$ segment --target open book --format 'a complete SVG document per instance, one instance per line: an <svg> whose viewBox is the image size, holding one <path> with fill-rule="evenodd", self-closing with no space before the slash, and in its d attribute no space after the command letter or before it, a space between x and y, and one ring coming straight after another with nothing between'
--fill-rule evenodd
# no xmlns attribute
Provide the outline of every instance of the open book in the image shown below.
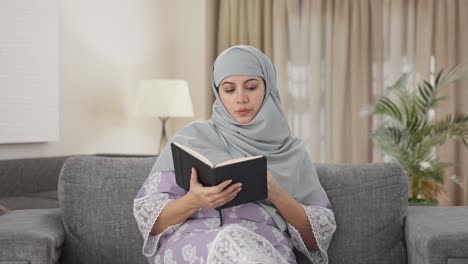
<svg viewBox="0 0 468 264"><path fill-rule="evenodd" d="M232 179L232 184L242 182L242 190L238 193L234 199L217 209L220 209L250 202L266 199L268 195L266 173L267 168L266 163L266 158L262 156L245 157L227 160L218 164L213 164L205 157L189 147L173 142L171 147L177 184L188 192L190 187L191 169L193 167L197 169L199 182L204 186L214 186L228 179Z"/></svg>

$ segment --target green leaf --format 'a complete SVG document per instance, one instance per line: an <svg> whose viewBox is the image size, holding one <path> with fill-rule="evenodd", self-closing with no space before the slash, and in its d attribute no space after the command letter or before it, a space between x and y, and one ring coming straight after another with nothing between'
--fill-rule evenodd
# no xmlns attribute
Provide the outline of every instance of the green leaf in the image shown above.
<svg viewBox="0 0 468 264"><path fill-rule="evenodd" d="M440 82L441 77L443 72L443 68L437 75L435 81L435 87L437 87Z"/></svg>
<svg viewBox="0 0 468 264"><path fill-rule="evenodd" d="M415 89L411 89L409 81L410 73L404 73L395 84L385 89L385 95L379 98L377 102L372 106L370 114L383 116L383 121L372 134L374 142L382 151L386 155L392 157L401 164L411 180L411 196L423 195L430 198L441 190L445 174L445 170L454 164L439 161L434 153L436 147L441 146L451 140L458 140L468 147L468 115L463 113L453 113L440 118L429 120L428 113L432 109L437 112L436 108L441 101L446 100L446 96L438 96L438 92L445 86L457 80L468 79L468 63L445 70L441 70L437 74L433 85L425 79L416 85ZM427 162L432 165L428 168L421 168L422 162Z"/></svg>

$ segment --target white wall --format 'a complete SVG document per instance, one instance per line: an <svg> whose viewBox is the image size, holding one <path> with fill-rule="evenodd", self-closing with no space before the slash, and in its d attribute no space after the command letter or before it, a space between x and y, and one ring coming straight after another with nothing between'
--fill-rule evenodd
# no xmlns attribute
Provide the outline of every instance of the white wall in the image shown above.
<svg viewBox="0 0 468 264"><path fill-rule="evenodd" d="M0 143L34 142L57 141L59 134L59 80L59 46L59 19L58 0L48 0L36 1L22 0L8 1L0 0Z"/></svg>
<svg viewBox="0 0 468 264"><path fill-rule="evenodd" d="M214 55L210 47L214 34L210 29L213 21L213 0L60 0L60 140L56 142L29 144L0 144L0 159L12 158L101 153L117 153L156 154L159 147L160 125L157 119L134 116L134 102L138 80L153 78L182 78L188 80L191 90L196 118L207 118L210 111L206 104L209 92L209 65ZM172 122L170 132L192 120L188 119Z"/></svg>
<svg viewBox="0 0 468 264"><path fill-rule="evenodd" d="M161 18L167 21L172 21L173 27L164 27L168 35L173 34L172 48L165 47L165 50L171 50L174 52L171 57L174 59L175 67L173 67L172 77L186 79L189 83L196 119L208 119L211 115L211 102L212 98L211 79L211 65L215 58L216 53L215 46L215 24L216 0L175 0L171 1L163 1L161 9L167 11L162 14ZM169 133L171 135L176 131L192 120L184 119L178 119L176 120L170 120Z"/></svg>

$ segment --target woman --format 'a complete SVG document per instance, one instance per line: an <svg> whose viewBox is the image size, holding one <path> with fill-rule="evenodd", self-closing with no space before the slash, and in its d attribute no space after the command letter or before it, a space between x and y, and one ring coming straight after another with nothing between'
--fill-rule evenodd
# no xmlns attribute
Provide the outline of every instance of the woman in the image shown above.
<svg viewBox="0 0 468 264"><path fill-rule="evenodd" d="M192 169L190 189L187 193L176 184L170 146L166 146L134 201L134 214L144 239L143 254L153 263L296 263L293 247L303 253L312 263L328 263L327 249L336 226L329 201L318 179L316 171L305 149L299 140L291 136L287 122L282 112L276 81L275 69L270 60L258 49L248 46L234 46L221 53L213 64L212 73L212 86L216 99L213 105L213 112L211 120L192 123L177 133L171 140L195 149L215 164L228 159L247 156L264 155L267 159L268 199L257 203L249 203L221 210L221 215L214 209L232 200L242 187L227 181L213 187L204 187L198 182L196 169Z"/></svg>

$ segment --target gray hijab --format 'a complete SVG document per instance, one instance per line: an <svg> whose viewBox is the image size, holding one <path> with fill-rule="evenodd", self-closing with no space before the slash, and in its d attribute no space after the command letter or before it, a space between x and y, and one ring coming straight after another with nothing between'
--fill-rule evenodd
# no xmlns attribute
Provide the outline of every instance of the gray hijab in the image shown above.
<svg viewBox="0 0 468 264"><path fill-rule="evenodd" d="M321 186L315 169L301 141L291 135L288 124L282 111L280 99L276 84L276 73L273 65L269 58L256 48L248 46L233 46L220 54L214 63L212 69L212 88L216 98L214 103L211 120L194 122L179 131L171 140L189 146L202 154L215 164L228 159L247 156L264 155L267 159L267 167L279 183L299 202L306 205L317 205L329 207L329 202ZM224 106L218 93L218 87L223 79L233 75L255 75L260 77L265 81L266 87L265 96L261 108L253 120L245 124L238 123L229 113ZM154 169L160 171L174 170L171 151L169 143L162 152L155 165ZM261 205L268 210L278 224L278 216L265 200Z"/></svg>

